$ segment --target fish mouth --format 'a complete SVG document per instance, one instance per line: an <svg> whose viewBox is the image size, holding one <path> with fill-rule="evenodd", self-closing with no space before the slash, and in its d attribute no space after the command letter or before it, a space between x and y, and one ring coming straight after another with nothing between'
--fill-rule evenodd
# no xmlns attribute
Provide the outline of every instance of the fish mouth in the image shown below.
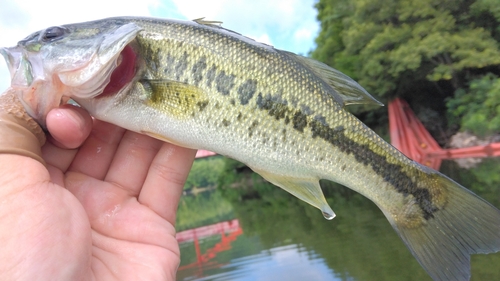
<svg viewBox="0 0 500 281"><path fill-rule="evenodd" d="M16 46L17 47L4 48L0 48L0 52L5 60L11 76L11 86L16 87L30 87L33 81L34 70L32 64L25 52L23 52L23 49Z"/></svg>
<svg viewBox="0 0 500 281"><path fill-rule="evenodd" d="M45 118L49 111L70 99L79 100L86 100L113 94L121 91L129 85L136 73L137 53L135 38L142 29L134 23L127 23L103 31L91 37L78 37L78 31L74 37L64 42L60 41L56 44L45 43L44 48L33 50L26 48L25 44L20 43L14 47L0 48L0 52L5 59L11 76L11 87L18 89L19 98L30 116L34 118L40 125L45 126Z"/></svg>
<svg viewBox="0 0 500 281"><path fill-rule="evenodd" d="M12 48L0 48L0 53L4 58L6 62L8 68L11 75L12 78L19 67L20 65L20 59L22 56L22 51L15 47Z"/></svg>
<svg viewBox="0 0 500 281"><path fill-rule="evenodd" d="M75 69L59 73L58 77L62 84L68 88L68 96L77 100L105 97L117 93L127 85L132 80L136 73L136 68L137 54L134 48L131 40L127 45L122 46L122 48L117 50L113 55L108 57L103 60L100 54L100 50L97 50L87 64ZM94 69L100 69L97 71Z"/></svg>
<svg viewBox="0 0 500 281"><path fill-rule="evenodd" d="M44 125L44 118L49 109L59 105L72 97L85 99L109 96L117 93L131 82L136 73L136 68L137 54L132 46L133 44L129 42L125 47L110 59L109 62L102 66L102 71L100 75L93 74L86 82L82 83L75 82L72 78L80 76L79 72L85 72L85 68L92 68L93 60L98 60L97 50L93 55L93 59L85 64L74 69L58 73L50 78L46 77L39 61L40 57L31 55L31 57L18 46L14 47L4 47L0 48L0 54L4 57L11 76L11 87L20 89L19 93L22 93L20 99L29 115L36 119L42 125ZM64 93L61 92L49 105L48 96L44 99L40 99L45 93L40 92L47 82L54 85L59 85ZM51 91L50 95L55 96L55 91ZM57 76L57 81L53 80ZM43 108L47 106L51 107L49 108Z"/></svg>
<svg viewBox="0 0 500 281"><path fill-rule="evenodd" d="M115 66L112 71L109 77L109 82L105 86L101 94L96 97L103 97L115 94L131 82L136 73L136 65L137 55L130 43L124 47L115 61Z"/></svg>
<svg viewBox="0 0 500 281"><path fill-rule="evenodd" d="M14 47L6 47L0 48L0 54L4 57L11 76L11 88L17 88L16 92L20 101L28 114L32 117L36 119L37 113L40 107L37 105L32 104L33 94L39 85L34 76L39 69L39 65L33 65L25 52L18 46Z"/></svg>

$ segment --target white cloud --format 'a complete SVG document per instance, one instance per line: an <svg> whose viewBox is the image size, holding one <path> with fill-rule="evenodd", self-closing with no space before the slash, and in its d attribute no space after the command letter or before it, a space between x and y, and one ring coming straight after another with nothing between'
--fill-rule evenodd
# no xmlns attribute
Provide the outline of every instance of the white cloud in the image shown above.
<svg viewBox="0 0 500 281"><path fill-rule="evenodd" d="M182 18L191 20L196 18L205 17L210 20L218 20L223 21L223 26L261 42L273 45L277 48L305 54L312 48L314 38L317 34L316 11L313 7L315 0L165 0L86 0L82 1L52 0L24 0L16 1L0 0L0 46L13 46L21 39L33 32L51 26L85 21L114 16L150 16ZM10 83L8 71L4 63L0 63L0 91L4 90Z"/></svg>
<svg viewBox="0 0 500 281"><path fill-rule="evenodd" d="M258 42L264 43L268 45L273 45L273 44L268 34L265 33L257 37L249 37L251 38Z"/></svg>
<svg viewBox="0 0 500 281"><path fill-rule="evenodd" d="M314 35L312 30L310 28L304 27L303 28L297 29L294 34L294 38L297 40L307 40L311 39Z"/></svg>

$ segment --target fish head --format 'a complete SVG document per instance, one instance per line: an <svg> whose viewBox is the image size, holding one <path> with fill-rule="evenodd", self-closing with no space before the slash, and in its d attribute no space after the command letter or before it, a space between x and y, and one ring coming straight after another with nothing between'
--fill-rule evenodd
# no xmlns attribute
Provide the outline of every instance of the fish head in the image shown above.
<svg viewBox="0 0 500 281"><path fill-rule="evenodd" d="M50 27L32 34L17 43L16 47L0 48L0 52L6 60L11 76L11 87L16 89L20 99L28 113L41 125L45 127L45 119L48 112L71 98L86 99L95 97L106 91L114 91L121 87L110 85L113 72L119 68L127 67L126 74L134 71L135 56L129 45L134 39L141 28L132 22L118 19L107 19L98 21L67 25ZM127 79L131 78L131 74L124 78L119 78L122 84ZM123 59L125 53L127 60Z"/></svg>

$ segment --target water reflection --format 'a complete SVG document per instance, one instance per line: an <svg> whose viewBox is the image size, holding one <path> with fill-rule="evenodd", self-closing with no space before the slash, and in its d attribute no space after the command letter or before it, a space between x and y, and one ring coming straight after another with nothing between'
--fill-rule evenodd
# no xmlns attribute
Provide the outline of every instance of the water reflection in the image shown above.
<svg viewBox="0 0 500 281"><path fill-rule="evenodd" d="M193 244L196 256L196 260L188 264L181 264L178 270L179 272L190 271L192 276L201 277L205 276L205 270L223 267L220 263L213 261L219 253L226 251L231 250L231 243L237 239L243 232L243 231L239 224L238 220L233 220L187 230L177 233L176 238L182 248L187 249L191 248L190 242ZM220 237L220 242L202 252L200 244L210 241L213 236ZM183 259L184 263L187 259Z"/></svg>
<svg viewBox="0 0 500 281"><path fill-rule="evenodd" d="M252 185L251 189L233 188L219 189L209 195L194 198L183 198L185 209L195 209L200 205L206 205L199 200L226 200L213 205L207 213L216 214L214 221L204 218L202 223L190 230L192 238L188 239L179 237L181 249L181 266L178 273L178 280L354 280L358 281L423 280L431 280L409 252L377 207L367 199L344 188L330 184L325 190L328 202L338 216L332 221L325 220L320 212L276 187L266 183L255 175L243 174L241 181ZM500 160L489 160L474 170L459 169L452 163L445 163L442 169L446 174L467 186L499 208L500 202ZM476 255L472 257L472 280L500 280L500 253L491 255ZM221 227L220 221L227 226ZM189 216L182 216L186 221ZM194 232L197 238L195 243Z"/></svg>
<svg viewBox="0 0 500 281"><path fill-rule="evenodd" d="M201 245L206 243L210 244L211 239L207 237L193 241L197 257L197 261L186 265L181 265L179 269L178 280L333 280L344 280L336 277L334 273L317 253L297 244L292 244L261 250L259 253L232 259L228 261L224 261L222 257L218 259L217 254L226 251L232 250L230 243L234 240L240 239L239 236L244 232L240 229L228 235L224 233L220 233L221 237L221 241L211 248L202 253L199 249ZM183 254L187 254L191 249L189 242L185 241L180 243ZM234 224L238 220L234 220L228 223ZM249 239L250 243L259 241ZM246 237L241 237L244 241ZM238 252L238 248L233 250Z"/></svg>

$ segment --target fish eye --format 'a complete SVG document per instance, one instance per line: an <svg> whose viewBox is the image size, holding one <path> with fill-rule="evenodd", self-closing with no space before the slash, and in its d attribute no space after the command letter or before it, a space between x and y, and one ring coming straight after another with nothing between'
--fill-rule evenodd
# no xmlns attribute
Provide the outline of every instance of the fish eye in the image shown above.
<svg viewBox="0 0 500 281"><path fill-rule="evenodd" d="M50 27L48 28L42 33L41 38L42 41L49 42L55 41L63 38L68 32L69 31L65 28L57 26L53 26L55 27Z"/></svg>

